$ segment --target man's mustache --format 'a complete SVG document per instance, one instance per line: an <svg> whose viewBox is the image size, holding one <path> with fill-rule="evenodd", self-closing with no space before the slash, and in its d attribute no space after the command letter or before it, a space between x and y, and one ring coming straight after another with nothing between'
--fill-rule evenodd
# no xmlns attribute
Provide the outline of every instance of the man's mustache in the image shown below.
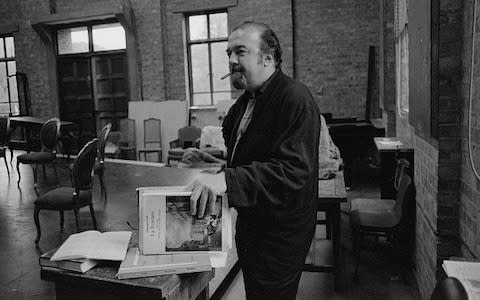
<svg viewBox="0 0 480 300"><path fill-rule="evenodd" d="M228 73L221 77L220 79L223 80L230 76L234 73L239 72L243 72L244 70L243 68L237 65L233 65L231 68L231 72Z"/></svg>

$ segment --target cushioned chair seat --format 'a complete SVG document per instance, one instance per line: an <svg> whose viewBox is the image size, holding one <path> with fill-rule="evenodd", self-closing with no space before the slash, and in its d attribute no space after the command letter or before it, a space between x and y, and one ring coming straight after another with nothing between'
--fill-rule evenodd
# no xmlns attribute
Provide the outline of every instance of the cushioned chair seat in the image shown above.
<svg viewBox="0 0 480 300"><path fill-rule="evenodd" d="M138 151L141 152L155 152L160 151L163 149L160 147L150 147L146 148L139 148Z"/></svg>
<svg viewBox="0 0 480 300"><path fill-rule="evenodd" d="M27 153L20 155L17 157L17 161L18 161L25 164L32 163L36 163L49 162L55 159L55 154L50 152L30 152L32 153Z"/></svg>
<svg viewBox="0 0 480 300"><path fill-rule="evenodd" d="M180 158L182 157L185 151L185 149L178 147L177 148L173 148L168 151L168 154L171 156L180 156Z"/></svg>
<svg viewBox="0 0 480 300"><path fill-rule="evenodd" d="M395 204L395 200L389 199L378 199L360 198L356 198L351 201L351 211L357 210L368 211L380 211L391 210L394 208Z"/></svg>
<svg viewBox="0 0 480 300"><path fill-rule="evenodd" d="M360 226L369 227L373 227L386 228L393 227L397 225L399 221L399 216L396 216L392 210L375 210L367 211L353 210L350 215L350 219L352 223Z"/></svg>
<svg viewBox="0 0 480 300"><path fill-rule="evenodd" d="M91 200L91 196L92 194L91 190L84 190L80 191L79 197L74 202L73 196L74 188L70 187L60 187L46 193L41 196L34 201L35 205L43 209L51 208L56 210L64 208L65 209L71 209L75 205L81 204L88 205Z"/></svg>

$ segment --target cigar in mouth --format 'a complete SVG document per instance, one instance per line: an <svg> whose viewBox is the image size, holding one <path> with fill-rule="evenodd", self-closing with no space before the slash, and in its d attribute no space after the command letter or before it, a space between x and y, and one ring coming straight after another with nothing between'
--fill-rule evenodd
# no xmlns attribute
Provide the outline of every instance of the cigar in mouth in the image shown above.
<svg viewBox="0 0 480 300"><path fill-rule="evenodd" d="M223 80L232 75L232 72L230 72L226 74L221 77L220 79Z"/></svg>

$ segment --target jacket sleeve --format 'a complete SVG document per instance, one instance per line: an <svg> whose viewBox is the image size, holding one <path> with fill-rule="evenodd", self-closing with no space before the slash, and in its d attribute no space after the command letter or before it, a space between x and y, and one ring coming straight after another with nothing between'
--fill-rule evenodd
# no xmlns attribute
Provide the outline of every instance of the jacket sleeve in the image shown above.
<svg viewBox="0 0 480 300"><path fill-rule="evenodd" d="M225 169L225 174L230 207L252 207L259 204L266 205L289 205L288 201L295 201L297 194L306 184L316 170L318 155L318 144L320 125L320 114L318 108L307 88L301 91L291 92L279 111L280 119L278 131L279 133L273 143L270 157L265 161L253 161L249 164Z"/></svg>

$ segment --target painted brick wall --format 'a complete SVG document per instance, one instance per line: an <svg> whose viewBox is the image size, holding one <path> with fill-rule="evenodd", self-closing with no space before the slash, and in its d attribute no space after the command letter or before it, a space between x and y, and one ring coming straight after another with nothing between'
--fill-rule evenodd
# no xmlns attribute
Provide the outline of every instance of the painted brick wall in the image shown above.
<svg viewBox="0 0 480 300"><path fill-rule="evenodd" d="M297 1L296 28L296 67L299 80L305 82L312 92L317 101L322 112L330 112L336 117L346 117L355 116L363 118L365 113L365 105L367 82L369 45L379 46L379 12L378 1L363 1L347 0L343 1L331 0L307 0ZM378 103L378 92L375 90L373 102ZM377 59L376 68L378 75L378 61Z"/></svg>

